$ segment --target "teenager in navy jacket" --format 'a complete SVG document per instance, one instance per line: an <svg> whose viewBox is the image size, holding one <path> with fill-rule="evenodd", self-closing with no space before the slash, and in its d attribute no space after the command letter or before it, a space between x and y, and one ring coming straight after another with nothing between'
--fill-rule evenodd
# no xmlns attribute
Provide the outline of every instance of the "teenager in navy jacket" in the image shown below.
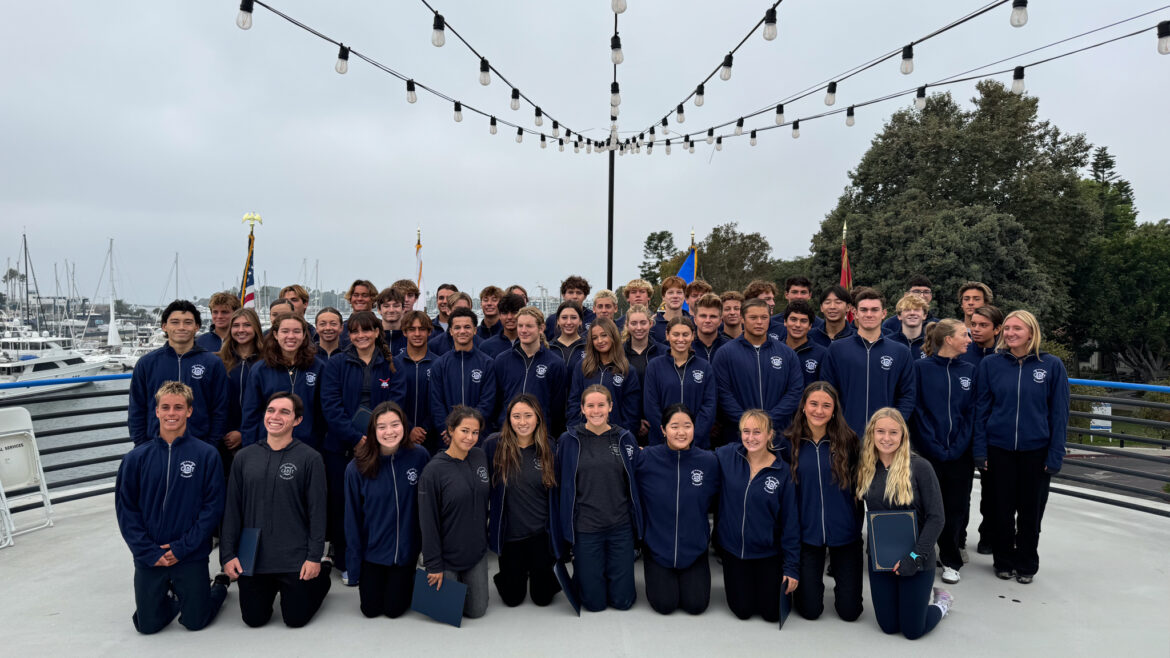
<svg viewBox="0 0 1170 658"><path fill-rule="evenodd" d="M963 532L969 517L969 500L974 468L971 445L975 407L975 367L959 359L971 341L966 328L960 320L945 319L928 327L924 348L925 358L915 362L917 386L917 408L910 424L912 443L918 453L930 461L939 482L944 507L945 521L938 543L940 560L943 566L942 581L949 583L959 582L962 563Z"/></svg>
<svg viewBox="0 0 1170 658"><path fill-rule="evenodd" d="M827 349L834 342L856 334L856 329L848 320L848 314L852 310L854 302L852 295L840 285L832 285L822 293L822 301L820 307L822 317L815 320L810 331L809 339Z"/></svg>
<svg viewBox="0 0 1170 658"><path fill-rule="evenodd" d="M440 429L436 428L430 408L430 372L438 357L429 351L427 340L431 331L431 320L423 311L408 311L403 315L402 324L404 333L407 337L407 348L394 357L395 370L403 372L406 389L403 408L407 415L407 423L410 428L410 440L417 445L423 445L432 456L440 449Z"/></svg>
<svg viewBox="0 0 1170 658"><path fill-rule="evenodd" d="M228 380L228 412L222 440L217 443L226 478L230 471L230 465L235 453L242 447L242 411L244 394L251 370L259 359L260 343L263 333L258 316L252 308L242 308L235 311L230 318L229 337L217 354L224 365Z"/></svg>
<svg viewBox="0 0 1170 658"><path fill-rule="evenodd" d="M862 594L864 563L862 547L862 507L854 492L855 476L859 453L859 439L845 422L836 389L825 382L814 382L806 388L792 424L785 432L791 446L791 467L800 513L801 541L800 586L794 597L795 608L805 619L817 619L823 613L825 558L827 552L833 568L835 610L842 620L855 621L863 611Z"/></svg>
<svg viewBox="0 0 1170 658"><path fill-rule="evenodd" d="M496 391L496 379L492 357L473 346L473 337L477 320L472 310L459 308L452 311L449 321L449 329L455 340L453 350L439 357L430 370L430 404L433 423L436 428L445 428L448 415L453 408L460 405L475 408L490 424L495 417Z"/></svg>
<svg viewBox="0 0 1170 658"><path fill-rule="evenodd" d="M521 392L506 405L500 431L491 435L484 444L491 484L488 525L488 547L499 556L499 571L493 579L504 604L510 607L521 605L528 591L536 606L547 606L560 588L553 569L559 551L553 540L553 526L557 523L555 451L557 442L550 436L537 397ZM540 322L532 325L532 331L543 339Z"/></svg>
<svg viewBox="0 0 1170 658"><path fill-rule="evenodd" d="M776 448L770 413L757 409L749 409L739 418L740 443L730 443L717 449L721 486L715 539L722 554L725 590L729 607L739 619L747 619L757 613L773 624L779 620L781 594L795 591L799 582L800 562L800 526L795 492L788 465L774 453Z"/></svg>
<svg viewBox="0 0 1170 658"><path fill-rule="evenodd" d="M315 358L316 347L308 338L307 324L302 317L293 314L277 315L270 330L262 341L261 354L263 361L253 368L244 396L242 430L244 446L259 442L267 433L262 422L269 397L275 392L288 391L300 396L304 406L303 421L293 430L293 437L320 452L326 426L321 411L320 391L322 387L324 364Z"/></svg>
<svg viewBox="0 0 1170 658"><path fill-rule="evenodd" d="M421 547L417 502L417 485L423 469L429 460L429 454L407 438L408 428L403 410L394 402L383 401L372 410L366 432L367 440L356 447L353 461L346 467L344 479L344 510L348 579L358 584L361 612L369 618L385 615L392 618L400 617L409 607L412 597L416 566Z"/></svg>
<svg viewBox="0 0 1170 658"><path fill-rule="evenodd" d="M684 404L675 403L667 406L656 423L666 442L635 452L634 466L644 518L646 554L643 559L647 598L652 608L660 614L670 614L680 608L689 614L701 614L709 605L711 580L708 553L710 534L708 512L720 488L718 460L712 452L694 446L695 426L691 412Z"/></svg>
<svg viewBox="0 0 1170 658"><path fill-rule="evenodd" d="M133 370L128 397L129 403L127 419L130 437L136 445L149 441L159 433L159 423L154 414L154 394L166 381L179 381L191 387L193 392L192 414L188 424L188 434L212 444L218 444L224 436L228 410L228 390L227 375L222 363L214 352L209 352L193 342L200 323L199 311L190 301L176 300L167 306L162 315L162 327L167 336L167 344L143 356Z"/></svg>
<svg viewBox="0 0 1170 658"><path fill-rule="evenodd" d="M635 370L629 365L616 327L610 319L597 319L588 332L585 356L578 365L572 368L567 406L567 424L571 427L582 422L583 391L594 384L600 384L609 390L613 399L613 407L609 422L635 434L641 428L641 383Z"/></svg>
<svg viewBox="0 0 1170 658"><path fill-rule="evenodd" d="M642 536L643 525L642 510L633 467L634 454L639 449L633 435L627 430L610 422L614 399L608 388L594 383L581 394L581 412L584 422L567 430L558 441L556 463L560 522L554 528L558 545L572 547L575 581L579 590L581 606L590 611L600 611L608 606L621 610L629 609L635 601L634 564L635 541Z"/></svg>
<svg viewBox="0 0 1170 658"><path fill-rule="evenodd" d="M643 415L650 422L649 445L658 445L665 440L660 422L664 410L674 404L684 404L694 415L694 442L696 447L710 449L710 433L714 424L717 406L717 383L709 362L695 354L691 348L693 333L689 318L676 318L670 321L667 333L670 349L669 353L651 360L647 367L643 395Z"/></svg>
<svg viewBox="0 0 1170 658"><path fill-rule="evenodd" d="M740 418L746 409L757 408L767 411L774 427L787 427L797 407L803 387L803 377L795 353L784 344L771 340L766 334L769 317L767 305L762 299L754 299L743 303L744 334L722 347L715 356L714 369L719 388L718 395L719 417L724 427L723 442L734 442Z"/></svg>
<svg viewBox="0 0 1170 658"><path fill-rule="evenodd" d="M549 350L542 331L543 315L534 307L525 307L516 316L517 343L512 348L495 357L494 364L497 386L497 405L501 408L495 425L502 428L507 419L507 408L515 397L522 394L532 394L540 405L542 416L551 428L563 427L565 402L568 385L565 365L561 357Z"/></svg>
<svg viewBox="0 0 1170 658"><path fill-rule="evenodd" d="M160 432L155 438L132 449L121 461L115 487L115 511L121 533L132 553L135 569L134 587L137 610L131 619L139 633L150 634L161 630L179 613L180 623L190 630L199 630L212 622L225 598L229 580L221 575L209 589L208 559L211 549L211 538L223 515L225 487L218 451L208 443L187 434L187 421L192 412L193 393L188 385L169 381L156 392L156 418L160 421Z"/></svg>
<svg viewBox="0 0 1170 658"><path fill-rule="evenodd" d="M1070 392L1066 370L1060 358L1040 351L1042 336L1036 317L1026 311L1013 311L1004 321L1001 342L1005 352L984 358L976 373L976 406L974 438L974 458L977 466L993 474L994 484L992 492L994 523L992 536L995 572L1001 579L1011 578L1014 572L1017 582L1030 583L1039 567L1038 540L1051 477L1061 469L1065 448Z"/></svg>
<svg viewBox="0 0 1170 658"><path fill-rule="evenodd" d="M821 379L821 368L828 349L809 339L812 324L816 317L811 305L803 299L797 299L789 302L783 313L786 337L784 341L797 355L805 386Z"/></svg>
<svg viewBox="0 0 1170 658"><path fill-rule="evenodd" d="M557 330L555 337L548 338L549 348L561 357L566 367L566 373L583 358L585 346L583 319L584 312L579 303L566 301L559 306L555 314L550 320L555 319Z"/></svg>

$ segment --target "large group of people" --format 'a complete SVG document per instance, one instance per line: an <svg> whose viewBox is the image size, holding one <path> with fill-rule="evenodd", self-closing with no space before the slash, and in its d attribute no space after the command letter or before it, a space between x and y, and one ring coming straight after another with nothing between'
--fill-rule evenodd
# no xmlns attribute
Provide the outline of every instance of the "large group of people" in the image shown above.
<svg viewBox="0 0 1170 658"><path fill-rule="evenodd" d="M718 294L704 281L668 277L660 284L661 307L650 310L655 287L639 279L624 286L625 314L614 291L592 291L584 278L570 275L561 285L562 303L546 319L521 286L483 288L478 316L471 296L446 282L438 288L436 317L412 309L421 291L407 279L379 291L368 279L355 280L346 292L349 314L328 306L306 319L309 295L302 285L287 286L272 303L270 327L226 292L210 297L211 329L197 336L202 314L191 301L175 300L161 314L167 344L140 359L131 380L128 421L135 448L123 459L115 492L119 526L134 558L135 628L153 634L176 617L190 630L210 624L235 581L246 625L268 623L278 594L284 623L303 627L323 604L334 575L359 590L362 615L398 617L409 610L418 567L431 588L455 581L466 585L464 617L483 617L489 602L488 551L499 556L494 585L504 605L548 605L561 590L557 563L572 564L571 593L585 610L628 609L636 603L635 564L642 561L646 599L655 612L700 614L710 605L712 553L721 566L728 608L737 617L777 621L788 596L799 616L816 620L823 612L827 559L838 617L851 622L863 615L863 574L868 574L871 607L882 631L917 638L931 631L950 610L952 593L934 587L936 574L953 586L967 561L967 531L974 472L981 476L978 552L992 555L994 576L1030 584L1039 570L1038 539L1051 476L1062 468L1069 397L1067 375L1060 359L1041 351L1041 327L1029 311L1000 312L987 285L970 281L957 292L963 318L933 316L929 279L915 275L892 308L875 288L827 286L814 309L812 284L805 276L788 279L782 292L768 280ZM917 535L891 569L867 559L866 512L912 511ZM208 564L216 540L221 570L213 578Z"/></svg>

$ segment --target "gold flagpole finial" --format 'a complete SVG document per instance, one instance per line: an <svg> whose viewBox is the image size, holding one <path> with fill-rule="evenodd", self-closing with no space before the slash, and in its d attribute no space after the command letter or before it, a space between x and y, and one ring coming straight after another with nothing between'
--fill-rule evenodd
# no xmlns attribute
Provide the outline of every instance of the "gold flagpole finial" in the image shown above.
<svg viewBox="0 0 1170 658"><path fill-rule="evenodd" d="M690 237L691 247L693 248L695 245L695 232L693 228L693 226L690 233Z"/></svg>
<svg viewBox="0 0 1170 658"><path fill-rule="evenodd" d="M256 223L262 224L262 219L260 214L254 212L250 212L243 215L242 223L246 223L250 225L250 229L254 227Z"/></svg>
<svg viewBox="0 0 1170 658"><path fill-rule="evenodd" d="M847 220L843 221L843 231L842 236L843 242L845 241L847 234Z"/></svg>

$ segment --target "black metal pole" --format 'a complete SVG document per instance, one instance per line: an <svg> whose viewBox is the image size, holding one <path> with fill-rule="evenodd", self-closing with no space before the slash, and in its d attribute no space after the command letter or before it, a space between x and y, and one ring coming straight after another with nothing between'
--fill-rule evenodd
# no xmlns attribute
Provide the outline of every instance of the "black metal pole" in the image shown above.
<svg viewBox="0 0 1170 658"><path fill-rule="evenodd" d="M615 150L610 150L608 154L609 160L608 189L608 223L607 246L607 287L610 291L614 289L613 280L613 246L614 224L614 180Z"/></svg>

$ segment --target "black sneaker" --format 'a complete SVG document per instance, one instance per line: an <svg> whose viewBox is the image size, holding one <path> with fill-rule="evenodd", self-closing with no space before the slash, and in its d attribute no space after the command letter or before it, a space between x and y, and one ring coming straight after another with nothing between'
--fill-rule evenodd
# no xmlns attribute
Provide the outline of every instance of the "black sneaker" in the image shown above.
<svg viewBox="0 0 1170 658"><path fill-rule="evenodd" d="M1016 581L1021 584L1032 584L1034 577L1033 575L1023 575L1021 574L1016 576Z"/></svg>
<svg viewBox="0 0 1170 658"><path fill-rule="evenodd" d="M996 571L996 577L1002 580L1008 580L1012 579L1015 574L1010 569L1005 571Z"/></svg>
<svg viewBox="0 0 1170 658"><path fill-rule="evenodd" d="M225 588L231 585L231 580L229 576L223 572L219 572L214 578L214 585L223 585Z"/></svg>
<svg viewBox="0 0 1170 658"><path fill-rule="evenodd" d="M980 540L977 545L977 553L981 555L989 555L993 554L993 549L989 541Z"/></svg>

